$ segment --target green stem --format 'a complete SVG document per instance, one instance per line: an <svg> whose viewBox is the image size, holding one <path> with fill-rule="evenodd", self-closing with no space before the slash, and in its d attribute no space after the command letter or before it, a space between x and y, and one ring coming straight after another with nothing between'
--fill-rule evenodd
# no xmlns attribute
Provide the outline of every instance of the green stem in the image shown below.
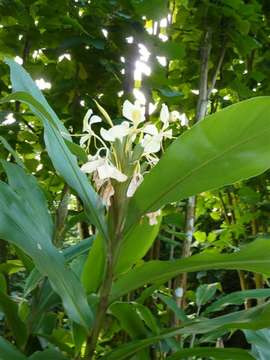
<svg viewBox="0 0 270 360"><path fill-rule="evenodd" d="M108 306L109 298L110 293L113 281L113 262L111 254L109 254L107 260L107 267L104 280L100 292L100 300L97 311L94 325L93 330L89 337L88 337L86 349L85 356L84 355L85 360L90 360L93 358L97 343L100 332L101 331L106 312Z"/></svg>

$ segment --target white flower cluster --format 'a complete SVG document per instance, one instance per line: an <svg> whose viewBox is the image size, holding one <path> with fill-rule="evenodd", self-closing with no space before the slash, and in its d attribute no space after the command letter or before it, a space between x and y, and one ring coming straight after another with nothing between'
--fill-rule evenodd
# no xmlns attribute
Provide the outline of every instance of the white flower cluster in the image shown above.
<svg viewBox="0 0 270 360"><path fill-rule="evenodd" d="M181 124L187 126L187 123L183 124L183 119L178 112L174 111L170 113L166 105L162 104L160 115L161 129L158 129L156 125L145 122L145 108L136 102L133 105L130 101L126 100L123 105L122 115L127 119L120 124L113 126L110 120L110 129L101 128L99 136L93 130L93 125L97 123L101 123L102 119L98 115L93 115L93 111L89 109L86 114L83 121L83 134L80 140L80 145L89 147L93 139L98 152L93 156L88 156L88 162L83 165L81 169L86 173L93 174L93 179L97 188L100 192L104 202L108 206L110 206L110 199L114 194L114 188L111 181L116 181L122 183L127 182L126 197L132 197L136 190L143 180L143 175L141 172L139 160L142 156L151 164L157 164L158 158L155 154L161 150L163 139L172 139L172 131L169 127L171 122L179 120ZM123 156L117 153L120 148L123 153L130 154L138 145L140 148L140 154L139 158L133 159L134 163L132 174L126 174L124 167L120 160ZM110 146L106 145L110 142ZM153 219L152 223L156 223Z"/></svg>

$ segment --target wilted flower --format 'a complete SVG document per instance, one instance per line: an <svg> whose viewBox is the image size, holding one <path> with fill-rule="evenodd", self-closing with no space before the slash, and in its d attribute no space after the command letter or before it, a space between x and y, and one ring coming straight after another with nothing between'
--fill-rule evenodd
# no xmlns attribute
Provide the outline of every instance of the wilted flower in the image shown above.
<svg viewBox="0 0 270 360"><path fill-rule="evenodd" d="M157 220L158 218L161 214L161 210L157 210L157 211L146 214L146 215L149 219L149 224L152 225L156 225L158 224L158 220Z"/></svg>
<svg viewBox="0 0 270 360"><path fill-rule="evenodd" d="M129 185L127 192L127 197L132 197L139 186L142 183L143 179L143 175L139 173L134 173L134 174Z"/></svg>
<svg viewBox="0 0 270 360"><path fill-rule="evenodd" d="M111 204L111 198L114 194L115 192L113 187L110 181L107 181L104 185L100 193L100 195L105 206L109 207Z"/></svg>

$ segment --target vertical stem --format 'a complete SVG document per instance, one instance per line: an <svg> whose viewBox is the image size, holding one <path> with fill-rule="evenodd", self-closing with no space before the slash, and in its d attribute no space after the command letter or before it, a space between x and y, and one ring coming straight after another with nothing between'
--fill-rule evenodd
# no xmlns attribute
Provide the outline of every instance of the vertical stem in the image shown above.
<svg viewBox="0 0 270 360"><path fill-rule="evenodd" d="M105 274L100 291L100 299L96 313L96 316L93 329L88 338L84 360L90 360L93 358L98 340L99 335L103 325L104 320L109 303L109 298L113 282L113 270L119 254L119 250L123 236L123 220L125 216L127 202L126 204L123 196L126 192L126 188L120 185L119 187L115 186L115 194L109 211L108 218L109 229L110 233L109 240L106 247L106 265Z"/></svg>
<svg viewBox="0 0 270 360"><path fill-rule="evenodd" d="M104 281L101 288L100 295L100 300L97 311L94 325L93 330L91 334L88 339L87 344L85 355L85 360L91 360L94 354L99 335L101 330L108 305L109 296L113 280L113 260L111 254L111 249L109 249L107 259L107 266Z"/></svg>
<svg viewBox="0 0 270 360"><path fill-rule="evenodd" d="M199 83L199 98L197 103L197 107L195 121L197 122L201 120L205 117L207 111L208 99L208 68L209 60L211 49L211 39L212 33L209 28L205 33L201 50L200 82ZM194 230L195 220L195 211L196 197L192 195L188 200L186 212L186 238L183 245L182 257L186 257L190 256L191 247ZM185 272L178 281L178 284L185 290L187 286L187 275ZM185 300L185 296L183 296L182 301L182 306Z"/></svg>

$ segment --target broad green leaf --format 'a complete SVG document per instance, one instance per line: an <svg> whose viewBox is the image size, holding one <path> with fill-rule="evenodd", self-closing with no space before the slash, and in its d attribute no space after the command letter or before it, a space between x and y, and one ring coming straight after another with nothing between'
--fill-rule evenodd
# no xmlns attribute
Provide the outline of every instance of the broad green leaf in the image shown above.
<svg viewBox="0 0 270 360"><path fill-rule="evenodd" d="M7 151L11 153L15 160L17 164L21 166L22 167L24 167L24 165L22 161L19 157L15 150L11 147L9 143L1 136L0 137L0 141L6 149Z"/></svg>
<svg viewBox="0 0 270 360"><path fill-rule="evenodd" d="M76 157L71 153L66 144L66 141L71 141L70 136L64 126L50 107L42 94L26 71L18 64L14 61L10 60L6 60L11 72L11 79L14 93L5 98L0 102L6 102L12 100L20 101L27 104L31 110L42 122L45 130L44 134L47 150L55 168L65 180L69 186L75 190L83 201L89 221L95 225L101 233L104 238L108 239L108 234L106 222L104 216L104 207L101 200L92 187L89 182L86 175L81 171L77 163Z"/></svg>
<svg viewBox="0 0 270 360"><path fill-rule="evenodd" d="M0 335L0 360L27 360L27 357L21 353L10 343L2 337Z"/></svg>
<svg viewBox="0 0 270 360"><path fill-rule="evenodd" d="M85 263L81 277L81 281L87 294L93 293L97 292L102 281L104 275L105 265L105 257L106 259L105 250L105 243L103 238L98 234L88 255L87 259Z"/></svg>
<svg viewBox="0 0 270 360"><path fill-rule="evenodd" d="M130 303L118 302L114 302L116 303L112 304L109 310L118 320L122 329L126 331L132 339L143 339L147 336L148 332L143 321L137 313L136 304ZM149 354L147 349L142 349L137 355L137 360L149 360Z"/></svg>
<svg viewBox="0 0 270 360"><path fill-rule="evenodd" d="M188 318L185 313L183 309L178 306L176 302L173 298L160 293L159 292L158 296L168 307L168 308L172 310L177 318L183 322L189 321L188 320Z"/></svg>
<svg viewBox="0 0 270 360"><path fill-rule="evenodd" d="M267 329L263 329L255 331L249 330L245 330L244 332L247 340L252 346L252 353L256 359L257 360L268 360L270 356L270 330L269 328Z"/></svg>
<svg viewBox="0 0 270 360"><path fill-rule="evenodd" d="M92 237L85 239L77 244L72 246L70 246L62 250L62 252L64 256L67 263L70 262L77 257L84 254L88 252L92 245L93 241L93 237ZM31 291L35 289L39 282L43 279L43 275L39 273L37 269L35 268L34 268L29 275L26 280L24 290L24 296L27 296Z"/></svg>
<svg viewBox="0 0 270 360"><path fill-rule="evenodd" d="M215 295L218 285L219 284L216 283L212 284L203 284L198 287L196 291L196 303L198 307L201 307L203 305L204 305Z"/></svg>
<svg viewBox="0 0 270 360"><path fill-rule="evenodd" d="M44 198L33 175L27 175L22 168L14 164L4 162L4 167L7 173L9 181L9 185L0 181L0 203L1 207L0 218L0 237L16 245L32 258L39 272L48 277L55 292L62 298L63 304L70 318L74 321L88 328L92 322L92 315L83 289L79 281L71 270L66 267L63 255L54 247L51 241L53 232L53 228L49 216Z"/></svg>
<svg viewBox="0 0 270 360"><path fill-rule="evenodd" d="M119 252L118 261L115 268L114 272L116 276L121 273L125 271L134 264L141 259L145 255L152 245L158 234L161 222L162 217L159 217L157 225L149 225L149 222L147 218L142 219L133 229L131 233L127 234L123 241L122 245Z"/></svg>
<svg viewBox="0 0 270 360"><path fill-rule="evenodd" d="M140 15L145 16L149 19L161 19L167 11L167 6L166 1L162 0L139 0L141 1L135 0L130 1Z"/></svg>
<svg viewBox="0 0 270 360"><path fill-rule="evenodd" d="M7 293L7 284L5 276L1 273L0 274L0 292Z"/></svg>
<svg viewBox="0 0 270 360"><path fill-rule="evenodd" d="M257 97L228 107L214 114L207 117L187 131L170 145L158 163L147 175L130 202L127 230L144 214L159 209L164 205L204 191L216 188L258 175L270 167L270 144L268 140L268 134L270 134L270 97Z"/></svg>
<svg viewBox="0 0 270 360"><path fill-rule="evenodd" d="M207 314L211 312L218 311L219 311L225 308L226 306L231 305L239 305L243 304L244 301L248 299L257 299L270 297L270 291L269 287L264 289L258 289L246 290L234 292L225 296L222 297L214 302L209 306L207 308L204 312L204 314Z"/></svg>
<svg viewBox="0 0 270 360"><path fill-rule="evenodd" d="M53 349L48 349L41 352L41 351L36 352L27 359L31 360L68 360L68 358L58 351Z"/></svg>
<svg viewBox="0 0 270 360"><path fill-rule="evenodd" d="M116 299L125 294L146 284L154 284L162 282L165 282L183 272L192 272L204 270L223 269L233 269L238 270L240 269L270 275L270 239L264 238L260 238L243 247L240 251L230 254L220 254L207 252L189 257L190 258L170 261L151 261L135 268L124 274L114 283L111 298Z"/></svg>
<svg viewBox="0 0 270 360"><path fill-rule="evenodd" d="M234 348L222 348L206 347L201 348L184 349L175 353L167 358L167 360L189 359L187 358L191 357L195 357L199 359L211 356L214 360L230 360L234 359L241 360L254 360L255 358L246 350Z"/></svg>
<svg viewBox="0 0 270 360"><path fill-rule="evenodd" d="M124 360L156 342L183 334L185 335L198 334L204 334L210 332L219 330L248 329L257 330L266 327L270 324L270 302L247 310L244 310L215 318L213 319L205 319L192 321L178 328L166 330L162 334L141 340L136 340L121 346L117 349L109 353L102 358L105 360ZM252 358L246 358L251 360Z"/></svg>
<svg viewBox="0 0 270 360"><path fill-rule="evenodd" d="M147 331L145 326L142 320L137 313L136 308L136 304L123 302L116 302L110 306L109 310L119 321L122 328L133 338L145 338L147 335Z"/></svg>
<svg viewBox="0 0 270 360"><path fill-rule="evenodd" d="M6 319L7 323L15 338L17 346L22 349L26 342L27 338L27 330L25 325L18 315L18 305L7 295L2 291L0 289L0 310L4 312L5 314Z"/></svg>

